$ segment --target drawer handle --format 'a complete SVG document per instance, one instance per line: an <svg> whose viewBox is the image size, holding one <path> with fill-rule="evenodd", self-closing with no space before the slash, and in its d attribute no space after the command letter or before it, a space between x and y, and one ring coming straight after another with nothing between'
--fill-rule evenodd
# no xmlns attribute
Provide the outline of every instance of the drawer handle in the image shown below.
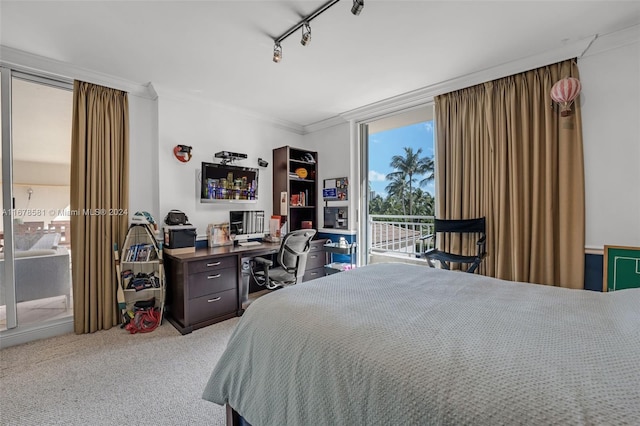
<svg viewBox="0 0 640 426"><path fill-rule="evenodd" d="M215 279L221 277L221 274L217 274L215 275L207 276L207 279Z"/></svg>
<svg viewBox="0 0 640 426"><path fill-rule="evenodd" d="M314 255L310 256L312 259L314 259L318 257L317 255Z"/></svg>
<svg viewBox="0 0 640 426"><path fill-rule="evenodd" d="M208 267L217 266L221 264L221 261L217 261L219 262L209 263L207 263L206 266Z"/></svg>
<svg viewBox="0 0 640 426"><path fill-rule="evenodd" d="M220 297L215 297L217 298L207 300L208 303L219 301L222 298Z"/></svg>

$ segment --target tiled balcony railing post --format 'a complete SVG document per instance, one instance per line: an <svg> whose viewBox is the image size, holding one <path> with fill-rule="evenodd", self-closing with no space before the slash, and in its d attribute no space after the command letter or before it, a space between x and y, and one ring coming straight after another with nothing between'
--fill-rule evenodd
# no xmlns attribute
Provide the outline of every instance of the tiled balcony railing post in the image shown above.
<svg viewBox="0 0 640 426"><path fill-rule="evenodd" d="M377 252L399 254L405 254L413 257L417 254L431 248L432 240L430 239L423 240L421 237L431 234L433 229L433 216L388 215L369 215L368 226L368 233L371 252Z"/></svg>

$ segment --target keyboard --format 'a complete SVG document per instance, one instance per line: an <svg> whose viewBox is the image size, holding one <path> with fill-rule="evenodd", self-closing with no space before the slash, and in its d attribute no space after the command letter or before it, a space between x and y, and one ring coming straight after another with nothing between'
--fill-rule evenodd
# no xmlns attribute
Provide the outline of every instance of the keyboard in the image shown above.
<svg viewBox="0 0 640 426"><path fill-rule="evenodd" d="M256 241L248 241L244 242L239 242L238 245L244 247L248 247L261 245L261 243Z"/></svg>

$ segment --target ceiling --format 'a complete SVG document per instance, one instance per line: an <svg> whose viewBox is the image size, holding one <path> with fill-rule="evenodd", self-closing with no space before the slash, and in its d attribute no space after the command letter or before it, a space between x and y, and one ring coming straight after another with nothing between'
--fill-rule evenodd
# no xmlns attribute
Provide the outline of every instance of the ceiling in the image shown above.
<svg viewBox="0 0 640 426"><path fill-rule="evenodd" d="M640 1L418 1L367 0L360 16L350 14L351 0L343 0L312 21L312 42L304 48L300 43L300 33L296 32L282 43L283 58L280 64L272 63L273 40L323 4L325 0L271 1L0 1L0 44L140 84L151 82L158 93L200 98L300 126L306 126L381 100L561 47L568 43L630 27L640 23Z"/></svg>

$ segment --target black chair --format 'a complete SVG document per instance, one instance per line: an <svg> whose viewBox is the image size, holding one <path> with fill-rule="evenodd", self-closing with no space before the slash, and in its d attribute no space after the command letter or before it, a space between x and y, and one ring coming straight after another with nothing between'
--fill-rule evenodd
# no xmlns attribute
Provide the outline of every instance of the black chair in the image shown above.
<svg viewBox="0 0 640 426"><path fill-rule="evenodd" d="M486 222L484 216L483 218L452 220L434 219L434 233L420 238L424 240L432 237L434 248L423 253L420 257L425 258L431 267L435 267L434 261L439 261L443 269L450 270L450 263L455 263L470 264L465 272L473 273L478 267L486 256L485 244L486 238ZM437 249L436 238L437 234L478 234L478 239L476 242L477 250L476 255L469 256L447 252ZM451 238L447 238L449 243Z"/></svg>
<svg viewBox="0 0 640 426"><path fill-rule="evenodd" d="M273 261L260 257L253 258L253 264L251 268L251 274L257 284L272 290L301 282L306 268L307 255L310 249L310 241L316 235L316 230L312 229L302 229L290 232L283 237L276 260L279 266L273 267Z"/></svg>

